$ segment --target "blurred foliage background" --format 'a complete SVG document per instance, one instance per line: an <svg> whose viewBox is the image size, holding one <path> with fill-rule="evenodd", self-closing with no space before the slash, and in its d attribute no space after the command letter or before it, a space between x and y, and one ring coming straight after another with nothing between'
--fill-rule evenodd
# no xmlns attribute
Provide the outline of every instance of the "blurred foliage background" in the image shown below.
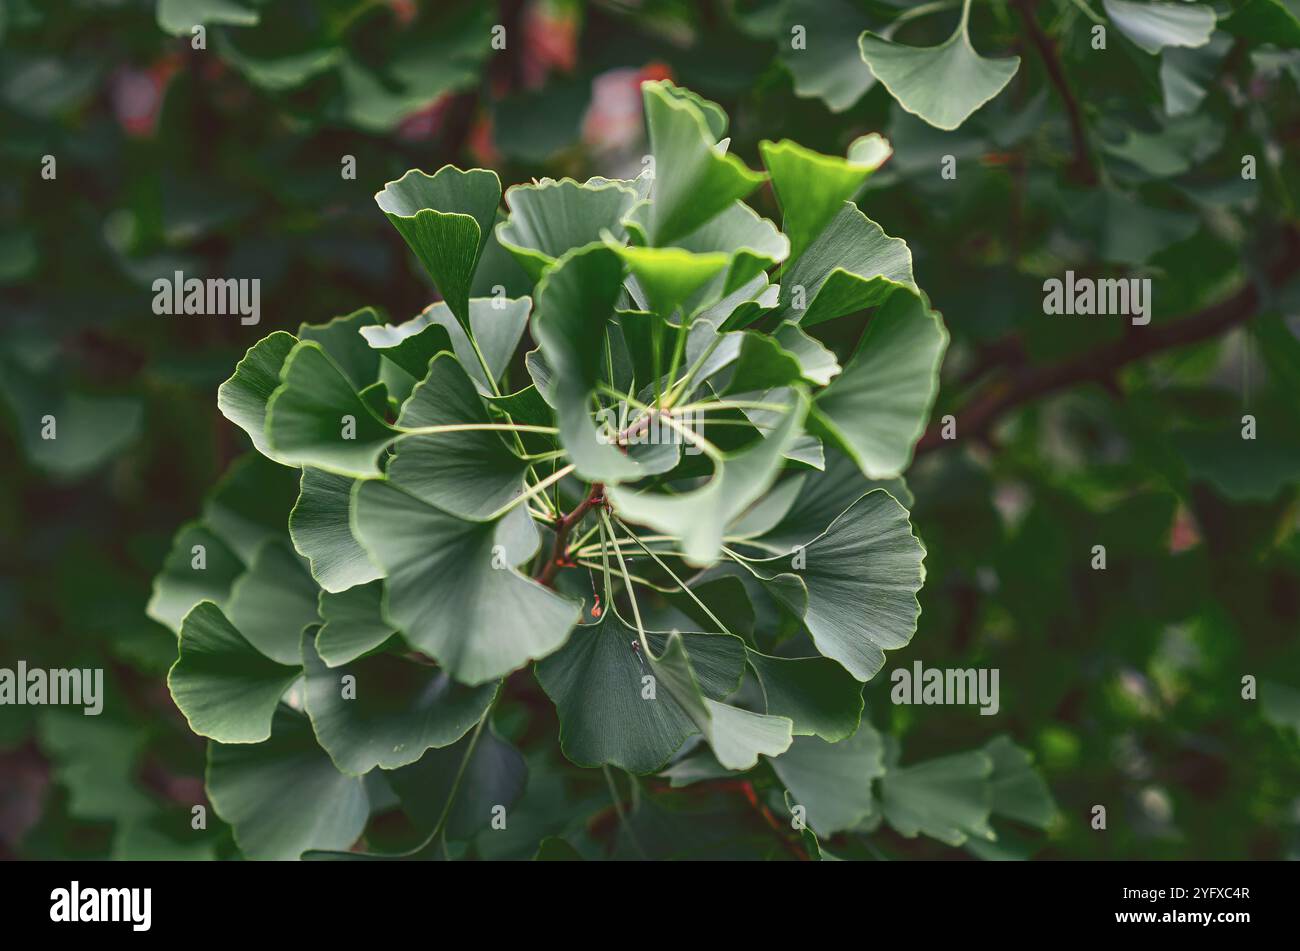
<svg viewBox="0 0 1300 951"><path fill-rule="evenodd" d="M432 290L371 196L409 167L487 165L508 185L540 176L636 175L645 153L639 82L666 76L722 103L732 117L732 150L757 166L757 141L786 137L833 155L863 132L883 132L896 152L859 204L913 248L916 273L953 335L934 423L908 476L917 528L929 552L919 632L888 664L1001 669L1001 713L988 719L971 707L893 707L883 674L866 691L871 718L920 757L976 747L1002 732L1034 753L1062 813L1035 851L1049 858L1300 858L1300 284L1295 192L1300 182L1300 30L1294 2L1216 3L1221 26L1207 47L1148 53L1112 28L1104 51L1091 42L1101 3L977 2L970 27L980 53L1023 57L1009 88L953 133L934 129L902 110L858 58L857 34L889 27L909 44L938 43L951 32L960 4L827 0L426 3L406 0L0 0L0 452L0 665L106 667L106 713L85 718L77 708L4 707L0 714L0 855L12 857L230 856L230 831L212 816L206 836L176 838L203 794L203 745L172 706L163 677L176 652L173 634L143 616L151 582L177 526L203 511L205 495L247 445L216 410L215 390L247 348L267 333L376 305L403 321L430 302ZM1152 277L1153 323L1043 315L1043 281L1072 269L1083 275ZM152 279L175 272L261 278L261 323L152 314ZM543 709L506 704L497 724L519 744L555 730ZM577 786L566 815L596 836L610 820L603 788ZM967 853L887 834L883 855L950 858ZM503 254L481 280L527 291ZM58 414L59 439L40 439L43 414ZM1106 831L1089 826L1093 805L1108 808ZM808 50L790 48L794 24L806 28ZM1242 440L1243 413L1255 417L1258 438ZM1242 699L1245 675L1259 679L1258 699ZM778 210L768 191L754 199L769 218ZM944 415L955 416L955 441L938 432ZM1257 177L1242 178L1243 156L1255 157ZM1095 545L1106 546L1106 569L1093 569ZM855 337L826 341L845 353Z"/></svg>

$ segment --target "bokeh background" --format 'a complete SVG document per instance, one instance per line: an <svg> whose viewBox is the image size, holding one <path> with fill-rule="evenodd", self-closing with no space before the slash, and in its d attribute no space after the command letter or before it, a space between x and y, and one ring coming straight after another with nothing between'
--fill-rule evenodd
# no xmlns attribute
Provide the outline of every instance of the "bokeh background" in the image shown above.
<svg viewBox="0 0 1300 951"><path fill-rule="evenodd" d="M100 718L61 708L0 707L0 856L27 858L176 854L200 859L231 854L228 830L214 817L207 837L169 838L202 797L203 742L189 733L164 686L175 637L143 614L151 583L177 527L191 518L247 441L217 413L215 390L247 348L267 333L377 305L396 321L415 315L434 293L372 198L385 181L450 162L496 168L506 186L540 176L635 176L646 151L638 83L665 76L723 104L732 117L732 150L757 167L757 141L787 137L833 155L870 130L887 135L896 153L860 202L867 214L912 247L916 273L953 335L934 418L955 415L956 441L929 432L908 475L917 529L928 549L919 633L889 664L999 668L1001 713L981 718L972 707L892 707L884 675L867 689L873 717L918 756L972 748L1003 732L1034 754L1062 814L1030 851L1045 858L1300 858L1300 284L1295 202L1300 179L1300 41L1289 32L1217 31L1209 48L1147 54L1113 31L1106 51L1093 49L1086 3L978 2L971 19L979 50L1024 58L1011 87L954 133L941 133L903 112L857 58L857 33L886 26L916 4L838 0L425 3L407 0L0 0L0 645L0 665L105 667L110 697ZM1149 275L1156 295L1153 324L1043 316L1042 282L1069 269L1092 276ZM153 314L151 280L173 273L261 278L261 323ZM938 42L951 31L959 4L898 28L908 43ZM885 855L968 858L935 842L894 839ZM504 256L484 272L515 296L527 286ZM41 440L39 418L57 413L60 439ZM1107 831L1089 827L1092 805L1108 806ZM791 49L791 24L806 27L809 50ZM752 199L769 218L778 210L767 189ZM195 50L190 24L206 22L205 48ZM1258 699L1242 698L1242 677L1258 678ZM1257 439L1241 439L1244 413L1256 419ZM1092 568L1094 545L1106 546L1106 570ZM1241 177L1245 155L1257 160L1256 178Z"/></svg>

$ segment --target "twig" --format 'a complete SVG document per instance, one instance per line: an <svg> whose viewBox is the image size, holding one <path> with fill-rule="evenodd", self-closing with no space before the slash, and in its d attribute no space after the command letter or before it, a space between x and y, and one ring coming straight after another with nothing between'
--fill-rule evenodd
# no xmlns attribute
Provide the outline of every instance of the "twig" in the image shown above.
<svg viewBox="0 0 1300 951"><path fill-rule="evenodd" d="M962 434L978 439L986 437L1004 413L1030 401L1083 382L1098 382L1110 388L1120 368L1155 354L1209 339L1253 317L1260 304L1260 290L1252 283L1228 298L1185 318L1170 321L1157 328L1146 328L1060 364L1024 368L992 382L963 408L955 412ZM1300 271L1300 232L1290 226L1280 233L1284 251L1267 271L1267 281L1278 287ZM917 456L950 443L941 438L939 425L931 425L916 447Z"/></svg>
<svg viewBox="0 0 1300 951"><path fill-rule="evenodd" d="M551 553L536 580L543 585L550 587L559 569L566 563L565 556L569 534L593 507L604 504L604 483L593 483L587 496L572 510L560 518L555 527L555 536Z"/></svg>
<svg viewBox="0 0 1300 951"><path fill-rule="evenodd" d="M1038 22L1034 13L1035 0L1014 0L1014 4L1024 23L1025 27L1043 62L1051 81L1060 95L1067 113L1074 147L1072 174L1082 185L1097 185L1098 177L1090 152L1078 102L1069 85L1052 42Z"/></svg>

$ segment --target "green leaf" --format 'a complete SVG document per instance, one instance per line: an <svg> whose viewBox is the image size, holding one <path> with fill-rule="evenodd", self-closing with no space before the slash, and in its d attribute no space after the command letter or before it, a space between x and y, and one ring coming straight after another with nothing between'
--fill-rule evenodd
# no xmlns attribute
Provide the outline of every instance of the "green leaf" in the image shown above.
<svg viewBox="0 0 1300 951"><path fill-rule="evenodd" d="M654 194L650 213L648 238L653 245L662 246L690 233L754 189L766 179L765 174L752 171L738 158L725 152L707 117L708 113L694 101L679 94L671 82L664 80L642 83L642 92L655 168Z"/></svg>
<svg viewBox="0 0 1300 951"><path fill-rule="evenodd" d="M342 475L362 477L380 475L377 454L397 437L398 431L376 416L332 358L315 341L300 341L290 352L281 371L282 382L267 404L266 433L277 460L297 465L312 466Z"/></svg>
<svg viewBox="0 0 1300 951"><path fill-rule="evenodd" d="M460 329L444 302L432 306L413 319L399 325L386 324L378 327L362 328L361 333L364 340L382 356L387 358L416 380L423 379L430 361L437 353L454 351L449 328L437 320L440 315Z"/></svg>
<svg viewBox="0 0 1300 951"><path fill-rule="evenodd" d="M908 467L915 445L925 428L938 391L938 374L949 337L938 313L929 309L923 299L911 293L898 293L889 298L874 316L856 352L839 377L817 394L810 416L810 431L837 443L870 479L892 479Z"/></svg>
<svg viewBox="0 0 1300 951"><path fill-rule="evenodd" d="M254 745L209 744L206 788L216 814L233 826L235 841L248 858L270 860L298 859L308 849L347 849L360 837L369 814L369 803L362 779L341 774L317 744L307 717L281 704L275 713L270 740Z"/></svg>
<svg viewBox="0 0 1300 951"><path fill-rule="evenodd" d="M593 624L578 626L564 647L536 665L537 680L555 704L560 722L560 745L567 759L580 766L591 767L608 764L640 775L660 770L689 737L700 730L671 692L658 689L647 699L645 678L653 676L639 645L638 634L611 607ZM744 664L744 642L728 634L681 634L688 645L704 695L719 701L738 688ZM665 633L646 632L652 650L663 650L669 635Z"/></svg>
<svg viewBox="0 0 1300 951"><path fill-rule="evenodd" d="M290 352L297 342L294 336L282 331L277 331L264 338L248 350L244 358L238 363L234 374L218 388L218 406L223 415L246 432L257 450L265 456L278 462L266 436L267 404L280 382L280 373Z"/></svg>
<svg viewBox="0 0 1300 951"><path fill-rule="evenodd" d="M41 748L52 761L52 776L68 793L67 813L80 819L121 821L144 816L156 810L156 802L137 785L134 779L146 738L138 727L104 716L85 716L81 710L56 708L44 710L39 722L38 736Z"/></svg>
<svg viewBox="0 0 1300 951"><path fill-rule="evenodd" d="M893 153L888 141L878 134L873 133L855 140L849 147L847 159L823 155L788 140L760 142L759 148L782 212L782 229L790 241L789 263L796 260L855 196L866 181Z"/></svg>
<svg viewBox="0 0 1300 951"><path fill-rule="evenodd" d="M323 625L317 637L315 646L320 656L328 666L335 667L349 662L378 647L395 634L394 628L384 620L382 613L383 582L373 581L336 593L322 591L318 600L318 613Z"/></svg>
<svg viewBox="0 0 1300 951"><path fill-rule="evenodd" d="M856 37L869 23L855 5L838 0L790 0L784 11L785 28L778 44L778 58L792 76L795 93L801 98L820 98L833 113L842 113L851 108L876 81L870 71L863 69ZM791 29L796 25L804 29L804 48L794 48Z"/></svg>
<svg viewBox="0 0 1300 951"><path fill-rule="evenodd" d="M504 807L513 819L511 810L522 794L528 779L528 767L520 751L500 737L490 722L481 732L463 774L446 823L446 836L456 839L468 839L491 825L494 807ZM453 745L428 750L418 762L389 774L390 781L405 810L417 827L432 830L438 822L465 758L470 736Z"/></svg>
<svg viewBox="0 0 1300 951"><path fill-rule="evenodd" d="M991 807L990 778L993 772L993 761L985 752L975 751L925 761L905 768L896 767L896 754L890 757L881 784L882 808L885 820L900 834L909 838L924 834L952 846L959 846L972 836L992 841L997 837L988 823Z"/></svg>
<svg viewBox="0 0 1300 951"><path fill-rule="evenodd" d="M912 274L911 252L903 240L890 237L850 202L844 202L836 215L802 255L784 272L780 293L779 318L796 322L805 328L882 303L901 287L916 292Z"/></svg>
<svg viewBox="0 0 1300 951"><path fill-rule="evenodd" d="M250 453L236 460L207 498L203 508L203 521L230 546L245 564L250 564L258 548L267 540L282 534L285 520L294 502L294 480L292 470L275 464L258 453Z"/></svg>
<svg viewBox="0 0 1300 951"><path fill-rule="evenodd" d="M621 516L632 522L646 525L679 538L686 562L696 566L708 566L719 557L726 527L743 510L768 490L779 474L785 453L799 435L808 404L807 395L800 390L792 390L789 407L765 437L733 453L724 453L714 461L714 472L702 487L675 495L616 486L607 489L608 497Z"/></svg>
<svg viewBox="0 0 1300 951"><path fill-rule="evenodd" d="M607 239L607 243L621 257L643 291L650 310L666 319L672 317L682 304L723 272L730 260L727 254L717 251L697 254L678 247L643 247L618 245Z"/></svg>
<svg viewBox="0 0 1300 951"><path fill-rule="evenodd" d="M445 512L392 485L374 480L358 484L354 501L353 530L386 573L384 612L413 646L435 658L456 680L473 686L495 680L560 647L579 618L581 606L521 575L513 566L532 552L511 551L509 516L495 522L468 521ZM510 513L528 520L521 508Z"/></svg>
<svg viewBox="0 0 1300 951"><path fill-rule="evenodd" d="M868 722L862 722L849 738L831 743L814 736L796 736L787 752L771 760L771 766L797 806L804 807L806 824L823 837L854 828L876 811L871 782L885 774L884 749L880 735Z"/></svg>
<svg viewBox="0 0 1300 951"><path fill-rule="evenodd" d="M906 646L915 632L920 610L916 595L922 585L924 549L912 533L906 510L885 491L875 490L856 501L805 547L790 555L758 560L744 559L740 562L765 584L766 588L804 622L820 654L835 660L860 681L870 680L884 664L884 651Z"/></svg>
<svg viewBox="0 0 1300 951"><path fill-rule="evenodd" d="M372 562L351 531L349 523L349 514L352 491L355 479L304 466L301 477L299 496L288 518L288 529L295 549L309 560L312 578L327 592L340 592L382 577L382 572Z"/></svg>
<svg viewBox="0 0 1300 951"><path fill-rule="evenodd" d="M764 695L768 714L790 718L793 724L792 730L796 737L817 736L834 745L852 735L859 725L863 709L862 686L842 666L829 658L819 657L791 658L770 656L748 649L746 658L757 676Z"/></svg>
<svg viewBox="0 0 1300 951"><path fill-rule="evenodd" d="M534 861L582 861L582 857L573 846L564 839L557 836L548 836L541 841L534 857Z"/></svg>
<svg viewBox="0 0 1300 951"><path fill-rule="evenodd" d="M623 266L617 252L603 245L592 245L568 253L547 271L537 289L537 305L532 316L532 331L551 374L538 388L556 410L560 437L579 478L610 483L635 479L644 474L642 465L622 453L609 437L598 429L591 415L590 400L600 376L610 320L623 282Z"/></svg>
<svg viewBox="0 0 1300 951"><path fill-rule="evenodd" d="M275 539L263 545L246 573L235 582L225 609L230 620L249 642L265 655L278 663L296 667L301 664L299 642L302 628L317 621L318 589L299 557L285 540Z"/></svg>
<svg viewBox="0 0 1300 951"><path fill-rule="evenodd" d="M411 169L400 179L388 183L375 197L376 201L419 259L462 327L469 331L469 294L474 273L491 229L501 197L501 183L495 172L481 169L463 170L447 165L431 176L419 170Z"/></svg>
<svg viewBox="0 0 1300 951"><path fill-rule="evenodd" d="M379 315L374 308L366 307L344 316L337 317L324 324L315 325L304 323L299 325L298 340L316 340L359 392L377 381L379 370L379 356L360 333L363 328L382 324Z"/></svg>
<svg viewBox="0 0 1300 951"><path fill-rule="evenodd" d="M1211 7L1185 3L1161 2L1130 2L1126 0L1103 0L1103 7L1115 26L1137 46L1150 54L1156 54L1166 47L1199 47L1208 43L1216 25L1216 15Z"/></svg>
<svg viewBox="0 0 1300 951"><path fill-rule="evenodd" d="M495 395L494 381L500 378L507 368L525 329L532 301L529 297L510 299L491 297L470 299L469 303L470 325L473 336L492 376L492 382L486 376L472 342L444 302L435 303L411 320L396 326L388 325L378 328L362 328L362 334L370 344L392 359L418 381L427 374L429 361L438 353L449 349L440 331L428 329L436 326L445 332L458 361L485 396Z"/></svg>
<svg viewBox="0 0 1300 951"><path fill-rule="evenodd" d="M503 442L504 432L481 430L405 437L388 466L388 479L403 489L453 515L473 519L486 518L521 494L528 464ZM452 354L442 354L431 360L426 377L415 387L402 409L397 426L407 428L492 423L473 383Z"/></svg>
<svg viewBox="0 0 1300 951"><path fill-rule="evenodd" d="M167 681L173 699L195 733L225 743L259 743L270 738L272 719L281 696L301 673L297 666L285 666L270 659L254 647L226 618L214 603L205 600L188 613L182 625L178 658L169 671Z"/></svg>
<svg viewBox="0 0 1300 951"><path fill-rule="evenodd" d="M731 528L731 534L748 536L749 543L781 555L791 554L796 546L804 546L828 527L834 519L854 502L875 488L884 488L906 507L912 504L912 497L901 479L882 481L866 479L853 460L838 451L829 450L822 470L797 474L785 480ZM760 507L769 505L770 511L762 511Z"/></svg>
<svg viewBox="0 0 1300 951"><path fill-rule="evenodd" d="M799 361L782 347L772 336L745 330L741 335L741 342L734 371L721 395L766 391L798 383L802 378L802 368Z"/></svg>
<svg viewBox="0 0 1300 951"><path fill-rule="evenodd" d="M993 813L1046 830L1058 814L1050 792L1041 774L1033 768L1031 755L1014 744L1009 737L1002 735L983 746L983 751L993 762L993 772L991 778L991 808Z"/></svg>
<svg viewBox="0 0 1300 951"><path fill-rule="evenodd" d="M316 629L308 628L303 636L302 653L306 683L303 701L317 738L341 772L361 776L376 767L389 771L418 761L427 749L449 746L470 731L485 714L501 686L496 682L469 689L453 682L446 672L390 654L374 654L331 669L321 658L314 643Z"/></svg>
<svg viewBox="0 0 1300 951"><path fill-rule="evenodd" d="M759 755L778 756L790 747L792 722L785 717L760 714L721 702L706 695L703 690L704 676L696 671L686 647L684 636L675 632L669 635L662 655L648 654L647 658L661 690L668 690L708 741L718 762L729 770L747 770L756 765Z"/></svg>
<svg viewBox="0 0 1300 951"><path fill-rule="evenodd" d="M195 25L214 26L222 25L239 26L256 26L260 18L259 12L235 0L158 0L156 14L158 26L164 32L174 36L188 36Z"/></svg>
<svg viewBox="0 0 1300 951"><path fill-rule="evenodd" d="M869 69L903 108L934 127L949 131L956 129L973 113L999 94L1017 72L1020 62L1018 55L1000 60L982 57L973 49L968 32L968 19L970 0L966 0L960 22L951 36L941 44L931 47L914 47L896 43L867 30L859 38L860 52Z"/></svg>
<svg viewBox="0 0 1300 951"><path fill-rule="evenodd" d="M621 242L626 233L622 220L638 199L635 191L622 182L596 179L580 184L571 179L556 180L545 178L536 184L516 185L506 190L505 197L510 213L508 220L495 226L497 239L515 258L535 282L540 279L545 268L570 251L601 240L602 233L607 231Z"/></svg>
<svg viewBox="0 0 1300 951"><path fill-rule="evenodd" d="M1293 11L1278 0L1248 0L1221 23L1222 29L1231 34L1258 44L1271 44L1288 49L1300 49L1300 19Z"/></svg>
<svg viewBox="0 0 1300 951"><path fill-rule="evenodd" d="M784 323L777 328L773 335L777 343L798 361L802 378L811 383L824 387L836 376L840 374L841 368L834 353L817 340L806 333L795 323Z"/></svg>
<svg viewBox="0 0 1300 951"><path fill-rule="evenodd" d="M766 278L755 284L755 280L770 268L786 260L790 251L790 242L771 221L761 216L743 202L737 201L676 242L679 246L700 256L721 252L728 258L725 270L686 298L686 313L696 314L740 292L749 298L759 286L766 286Z"/></svg>
<svg viewBox="0 0 1300 951"><path fill-rule="evenodd" d="M190 522L179 529L161 569L153 583L152 593L146 609L147 616L180 634L183 619L195 605L206 599L225 606L234 581L245 569L239 557L224 541L199 522Z"/></svg>

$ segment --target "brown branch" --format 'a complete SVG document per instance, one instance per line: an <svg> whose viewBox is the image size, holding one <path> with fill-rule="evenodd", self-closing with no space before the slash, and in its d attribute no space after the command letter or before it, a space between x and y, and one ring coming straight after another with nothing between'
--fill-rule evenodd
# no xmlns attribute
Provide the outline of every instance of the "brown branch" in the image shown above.
<svg viewBox="0 0 1300 951"><path fill-rule="evenodd" d="M566 550L569 536L572 530L586 515L591 509L604 503L604 485L598 482L591 485L588 495L572 510L560 518L555 527L555 537L551 552L536 580L543 585L550 587L559 568L567 565Z"/></svg>
<svg viewBox="0 0 1300 951"><path fill-rule="evenodd" d="M1071 173L1079 183L1091 186L1097 184L1098 178L1091 156L1078 102L1069 85L1052 41L1046 34L1038 22L1034 13L1035 0L1013 0L1026 29L1043 62L1052 83L1060 95L1068 117L1074 148L1074 154Z"/></svg>
<svg viewBox="0 0 1300 951"><path fill-rule="evenodd" d="M1115 393L1117 373L1122 367L1161 352L1207 340L1254 316L1261 302L1260 290L1252 283L1226 299L1190 316L1127 334L1122 338L1062 363L1021 369L991 383L965 406L954 412L963 435L983 440L1003 414L1030 401L1084 382L1098 382ZM1266 279L1271 286L1278 287L1300 271L1300 232L1290 227L1280 233L1284 251L1267 270ZM939 448L952 442L941 439L939 426L932 424L917 445L917 455Z"/></svg>

